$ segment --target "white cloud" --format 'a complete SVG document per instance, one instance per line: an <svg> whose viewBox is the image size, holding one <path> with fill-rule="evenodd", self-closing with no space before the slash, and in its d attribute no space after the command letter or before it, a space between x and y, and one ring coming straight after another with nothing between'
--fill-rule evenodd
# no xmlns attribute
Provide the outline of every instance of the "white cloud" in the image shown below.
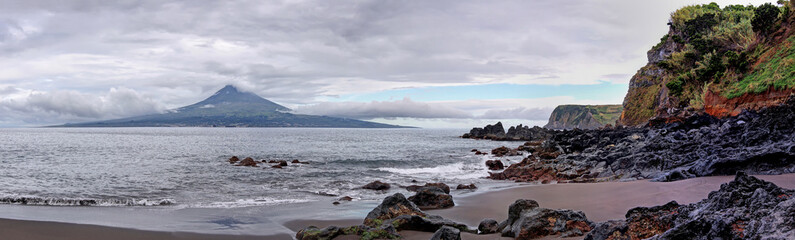
<svg viewBox="0 0 795 240"><path fill-rule="evenodd" d="M17 89L9 94L0 95L0 122L8 122L21 120L29 124L49 124L60 123L64 120L81 121L116 118L132 116L161 112L166 108L151 99L145 97L133 90L125 88L111 88L108 92L100 96L86 94L75 91L61 91L43 92Z"/></svg>

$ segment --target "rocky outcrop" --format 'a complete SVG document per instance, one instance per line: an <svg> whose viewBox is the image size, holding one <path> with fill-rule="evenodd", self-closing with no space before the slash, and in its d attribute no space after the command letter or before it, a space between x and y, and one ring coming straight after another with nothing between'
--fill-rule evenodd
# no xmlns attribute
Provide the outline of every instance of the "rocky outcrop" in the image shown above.
<svg viewBox="0 0 795 240"><path fill-rule="evenodd" d="M795 239L795 191L781 188L772 183L761 180L743 173L738 173L733 181L722 185L718 191L711 192L707 198L699 202L687 205L682 205L672 202L662 206L647 208L635 208L628 211L625 220L615 220L597 224L585 239L590 240L613 239Z"/></svg>
<svg viewBox="0 0 795 240"><path fill-rule="evenodd" d="M457 230L459 232L477 233L477 230L473 230L464 224L459 223L434 215L426 213L421 210L413 203L400 193L397 193L387 197L376 207L368 213L362 225L346 227L329 226L329 227L322 229L312 226L299 230L296 234L296 239L301 240L332 239L336 237L347 235L352 236L357 236L361 239L397 239L401 238L397 231L408 230L439 233L440 229L447 227ZM440 231L440 239L450 239L445 237L452 237L456 236L455 232L448 229Z"/></svg>
<svg viewBox="0 0 795 240"><path fill-rule="evenodd" d="M609 124L615 124L616 120L619 118L622 111L622 105L560 105L555 108L551 114L548 122L543 128L560 130L565 129L595 129L603 127Z"/></svg>
<svg viewBox="0 0 795 240"><path fill-rule="evenodd" d="M449 187L447 192L438 187L432 186L419 189L415 195L407 199L417 205L421 209L436 209L449 208L454 206L453 198L449 193Z"/></svg>
<svg viewBox="0 0 795 240"><path fill-rule="evenodd" d="M753 174L778 174L795 172L795 97L782 105L763 109L758 112L746 111L737 116L720 119L705 114L692 116L682 122L671 123L645 128L633 128L619 127L611 129L559 131L539 146L527 146L533 154L520 162L507 167L504 171L491 174L490 178L520 181L556 182L594 182L621 179L655 179L661 181L671 181L701 176L730 175L743 171Z"/></svg>
<svg viewBox="0 0 795 240"><path fill-rule="evenodd" d="M690 5L672 13L669 30L659 43L647 52L648 63L630 79L629 88L623 102L623 111L618 122L625 126L642 126L652 121L658 123L681 122L693 115L704 113L720 118L739 115L743 110L755 110L779 104L795 91L795 75L788 62L795 58L795 27L795 14L784 13L775 19L770 32L761 32L756 26L752 26L756 13L761 7L730 7L721 9L718 5ZM729 21L728 15L735 16ZM777 7L769 6L777 11Z"/></svg>
<svg viewBox="0 0 795 240"><path fill-rule="evenodd" d="M488 125L483 128L475 128L471 129L469 133L463 135L462 138L486 139L501 139L505 137L505 130L501 122L499 122L494 125Z"/></svg>
<svg viewBox="0 0 795 240"><path fill-rule="evenodd" d="M539 207L538 203L534 200L520 199L509 206L509 215L508 219L500 223L497 230L502 232L502 236L507 237L512 237L516 239L532 239L539 238L550 235L559 235L562 237L567 237L582 236L586 233L591 230L593 223L587 219L582 211L562 210L556 210Z"/></svg>
<svg viewBox="0 0 795 240"><path fill-rule="evenodd" d="M391 188L391 185L387 183L384 183L380 181L374 181L372 182L367 184L362 187L363 189L380 190L387 190Z"/></svg>
<svg viewBox="0 0 795 240"><path fill-rule="evenodd" d="M554 131L536 126L532 127L524 126L520 124L519 125L510 127L506 133L500 121L496 125L488 125L483 128L474 128L468 133L462 135L462 138L482 139L486 139L502 141L536 141L545 139L552 135Z"/></svg>
<svg viewBox="0 0 795 240"><path fill-rule="evenodd" d="M487 166L489 170L500 170L504 169L504 167L503 163L499 160L487 160L486 162L486 166Z"/></svg>

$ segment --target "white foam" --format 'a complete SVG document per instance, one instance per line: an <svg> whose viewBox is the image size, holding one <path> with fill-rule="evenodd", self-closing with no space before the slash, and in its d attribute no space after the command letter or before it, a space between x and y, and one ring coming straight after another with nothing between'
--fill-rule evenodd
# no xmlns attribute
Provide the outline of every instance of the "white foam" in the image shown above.
<svg viewBox="0 0 795 240"><path fill-rule="evenodd" d="M267 206L284 204L312 202L316 200L304 199L280 199L269 197L261 197L263 198L249 199L239 199L235 201L223 202L202 203L189 205L188 207L199 208L238 208L242 207L263 206Z"/></svg>
<svg viewBox="0 0 795 240"><path fill-rule="evenodd" d="M484 177L488 175L484 168L481 168L474 165L466 165L463 163L453 163L455 164L444 165L427 168L380 168L377 170L384 171L403 175L414 176L429 176L453 179L475 179Z"/></svg>

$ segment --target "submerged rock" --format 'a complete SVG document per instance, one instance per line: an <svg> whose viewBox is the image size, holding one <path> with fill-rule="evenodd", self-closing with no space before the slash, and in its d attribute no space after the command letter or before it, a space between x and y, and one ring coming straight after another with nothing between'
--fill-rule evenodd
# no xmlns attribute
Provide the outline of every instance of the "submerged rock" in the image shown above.
<svg viewBox="0 0 795 240"><path fill-rule="evenodd" d="M464 185L466 184L460 184L455 188L458 190L466 189L468 190L472 190L477 189L477 186L474 184Z"/></svg>
<svg viewBox="0 0 795 240"><path fill-rule="evenodd" d="M380 190L387 190L391 188L391 185L387 183L384 183L379 181L375 181L365 185L362 187L363 189Z"/></svg>
<svg viewBox="0 0 795 240"><path fill-rule="evenodd" d="M257 162L252 158L251 157L247 157L238 163L237 166L244 166L255 167L257 166Z"/></svg>
<svg viewBox="0 0 795 240"><path fill-rule="evenodd" d="M595 228L586 238L591 240L610 239L643 239L647 238L656 239L795 239L795 191L781 188L772 183L761 180L743 173L738 173L733 181L722 185L718 191L711 192L707 198L697 203L682 205L672 202L662 206L647 208L635 208L628 211L625 220L612 221L598 224Z"/></svg>

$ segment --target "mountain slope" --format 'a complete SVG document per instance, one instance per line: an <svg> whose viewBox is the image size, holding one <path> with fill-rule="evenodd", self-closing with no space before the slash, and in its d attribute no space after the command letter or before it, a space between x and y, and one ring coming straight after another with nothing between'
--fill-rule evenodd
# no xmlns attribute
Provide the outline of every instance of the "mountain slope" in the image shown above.
<svg viewBox="0 0 795 240"><path fill-rule="evenodd" d="M560 105L555 108L550 116L548 124L544 126L544 128L553 129L572 129L576 128L581 129L594 129L602 127L608 124L614 124L619 117L622 110L622 105Z"/></svg>
<svg viewBox="0 0 795 240"><path fill-rule="evenodd" d="M621 125L634 126L650 123L655 124L681 121L691 115L702 112L718 117L734 116L746 109L754 110L780 104L795 92L795 15L792 0L781 6L766 4L757 7L753 6L731 5L722 8L715 3L689 6L679 9L671 15L669 31L656 46L647 52L648 64L639 70L630 80L629 89L623 103L624 110L619 121Z"/></svg>
<svg viewBox="0 0 795 240"><path fill-rule="evenodd" d="M210 97L200 102L160 114L154 114L120 119L62 125L57 127L318 127L341 128L401 128L398 126L351 119L287 113L290 109L248 92L242 92L233 86L227 85Z"/></svg>

